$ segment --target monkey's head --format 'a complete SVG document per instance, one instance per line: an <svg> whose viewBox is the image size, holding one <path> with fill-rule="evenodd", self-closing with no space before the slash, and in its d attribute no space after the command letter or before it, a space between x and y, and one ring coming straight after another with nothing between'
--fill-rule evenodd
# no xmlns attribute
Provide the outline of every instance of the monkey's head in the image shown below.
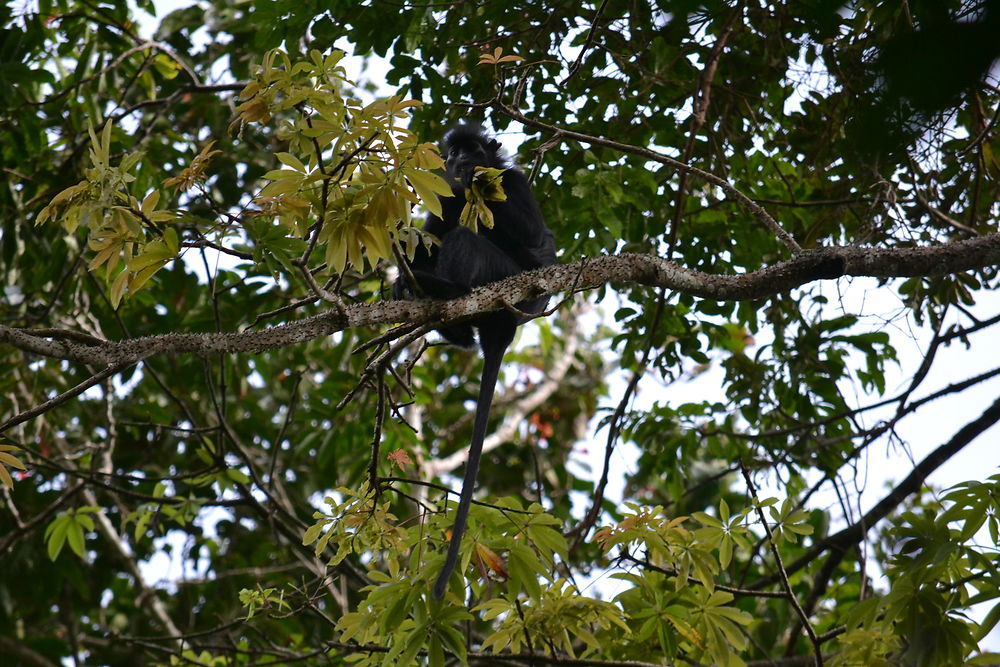
<svg viewBox="0 0 1000 667"><path fill-rule="evenodd" d="M507 168L509 164L503 155L500 143L489 135L478 125L464 124L456 127L447 133L444 139L446 164L446 169L452 180L452 186L457 190L469 187L476 167Z"/></svg>

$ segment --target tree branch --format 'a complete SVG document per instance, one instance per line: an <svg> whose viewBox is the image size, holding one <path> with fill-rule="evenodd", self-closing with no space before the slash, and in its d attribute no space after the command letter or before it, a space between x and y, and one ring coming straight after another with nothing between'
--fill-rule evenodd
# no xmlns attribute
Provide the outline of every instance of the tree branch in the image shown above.
<svg viewBox="0 0 1000 667"><path fill-rule="evenodd" d="M798 559L785 568L789 575L809 565L821 554L826 551L842 554L865 537L868 530L899 506L906 497L918 491L930 474L985 431L1000 421L1000 399L997 399L980 417L962 427L948 442L940 446L917 464L908 476L857 522L817 543ZM754 590L767 587L778 581L780 575L772 574L755 582L747 587Z"/></svg>
<svg viewBox="0 0 1000 667"><path fill-rule="evenodd" d="M682 173L687 173L719 187L734 201L748 211L777 237L791 252L796 254L802 251L799 245L777 222L765 209L726 180L714 174L692 166L683 161L668 156L648 148L621 143L600 137L567 130L543 123L495 99L491 104L508 117L528 127L544 131L562 138L608 148L620 152L634 155L678 169Z"/></svg>
<svg viewBox="0 0 1000 667"><path fill-rule="evenodd" d="M823 667L824 661L821 647L816 633L807 615L795 595L787 576L781 555L759 500L756 488L744 463L740 459L739 467L752 499L757 514L765 533L768 546L775 560L776 570L787 598L802 625L806 630L814 649L814 658L816 667ZM792 634L789 641L794 643L796 634Z"/></svg>
<svg viewBox="0 0 1000 667"><path fill-rule="evenodd" d="M229 353L254 353L309 341L350 328L406 322L438 325L505 308L505 304L516 303L567 290L586 290L612 282L642 284L718 301L739 301L769 298L816 280L849 276L887 278L951 274L1000 264L1000 234L994 234L947 244L916 248L881 249L847 246L833 246L804 251L791 259L746 274L721 276L688 269L654 255L622 254L581 260L571 264L557 265L521 274L475 290L466 296L448 301L436 300L387 301L349 305L341 313L333 311L262 330L227 333L169 334L91 345L36 335L30 330L0 326L0 343L37 355L102 366L133 363L156 355L194 353L208 356Z"/></svg>
<svg viewBox="0 0 1000 667"><path fill-rule="evenodd" d="M10 658L25 667L57 667L56 663L51 662L44 656L12 638L0 636L0 650Z"/></svg>

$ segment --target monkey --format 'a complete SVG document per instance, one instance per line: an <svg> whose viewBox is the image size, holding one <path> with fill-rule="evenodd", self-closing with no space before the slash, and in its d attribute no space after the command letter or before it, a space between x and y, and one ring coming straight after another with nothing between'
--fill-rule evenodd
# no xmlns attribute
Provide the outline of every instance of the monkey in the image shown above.
<svg viewBox="0 0 1000 667"><path fill-rule="evenodd" d="M522 272L556 264L556 255L553 234L546 225L527 179L504 155L499 142L478 125L459 124L444 136L445 168L453 196L440 198L442 216L430 214L423 229L438 238L439 244L428 249L420 245L410 263L410 271L419 289L414 289L402 275L392 288L395 299L421 294L431 298L450 299L469 293L472 289ZM466 348L474 347L476 331L483 360L483 366L472 434L460 498L444 565L433 587L434 598L441 600L457 561L474 489L491 406L504 354L513 340L517 326L530 319L506 310L479 315L467 322L449 324L437 330L449 343ZM486 203L494 216L494 225L491 229L479 224L478 233L460 224L459 219L466 202L465 192L471 185L477 166L504 169L501 182L507 200ZM548 296L517 303L516 309L526 314L538 314L547 306Z"/></svg>

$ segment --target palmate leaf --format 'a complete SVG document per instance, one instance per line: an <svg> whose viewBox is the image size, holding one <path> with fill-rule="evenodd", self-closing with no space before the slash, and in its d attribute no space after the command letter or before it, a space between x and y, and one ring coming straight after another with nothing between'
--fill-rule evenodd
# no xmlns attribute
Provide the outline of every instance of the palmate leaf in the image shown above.
<svg viewBox="0 0 1000 667"><path fill-rule="evenodd" d="M94 520L89 514L101 511L101 507L93 506L83 506L61 514L47 526L44 536L47 543L47 552L50 560L54 561L60 553L64 545L68 543L75 554L82 558L84 554L85 544L85 531L93 531L95 527Z"/></svg>

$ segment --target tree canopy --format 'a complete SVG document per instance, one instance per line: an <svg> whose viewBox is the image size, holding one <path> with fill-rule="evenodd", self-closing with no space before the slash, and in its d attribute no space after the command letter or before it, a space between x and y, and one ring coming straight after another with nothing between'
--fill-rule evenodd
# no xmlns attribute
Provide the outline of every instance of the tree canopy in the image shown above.
<svg viewBox="0 0 1000 667"><path fill-rule="evenodd" d="M152 0L5 2L0 40L0 145L4 185L0 200L0 651L22 665L680 665L995 665L983 641L1000 619L1000 470L968 452L1000 418L996 343L1000 197L1000 2L989 0L832 1L608 0L593 2L200 1L154 18ZM448 192L436 141L461 119L481 124L511 146L557 239L559 265L516 276L453 300L392 300L394 268L430 239L420 226ZM527 325L506 361L460 566L443 601L429 595L445 551L481 363L475 352L438 345L435 326L549 294L553 310ZM944 465L965 460L972 479L946 488L925 482ZM866 470L894 465L893 484L862 501ZM686 388L707 377L714 383L707 399ZM940 367L962 354L972 374ZM622 498L608 490L624 474Z"/></svg>

